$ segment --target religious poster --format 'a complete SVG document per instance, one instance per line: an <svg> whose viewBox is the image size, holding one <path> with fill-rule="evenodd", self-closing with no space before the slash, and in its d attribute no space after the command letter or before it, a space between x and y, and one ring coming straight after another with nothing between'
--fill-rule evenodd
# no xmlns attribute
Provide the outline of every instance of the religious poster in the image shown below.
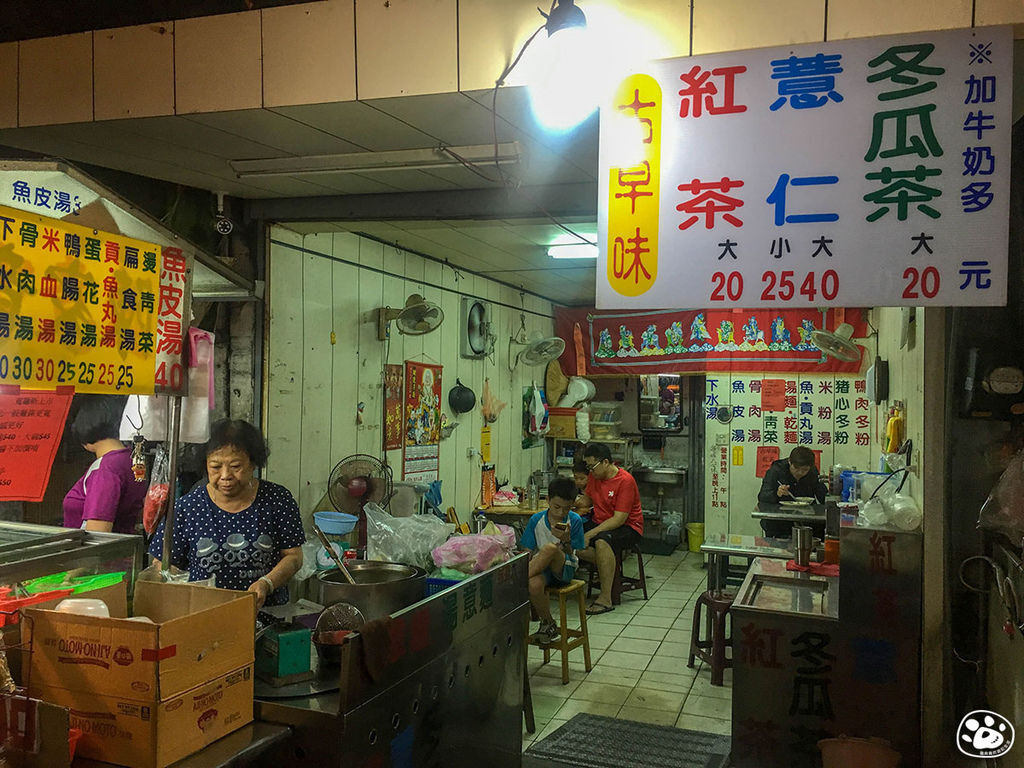
<svg viewBox="0 0 1024 768"><path fill-rule="evenodd" d="M415 362L405 361L405 400L402 480L414 482L428 482L438 479L441 411L440 407L442 366Z"/></svg>
<svg viewBox="0 0 1024 768"><path fill-rule="evenodd" d="M606 374L764 372L860 372L860 361L844 362L828 356L813 343L812 334L816 329L834 330L843 323L853 326L853 338L863 338L868 333L864 310L858 309L760 309L714 308L690 310L644 311L605 311L582 308L554 308L556 334L567 342L560 360L563 370L576 370L578 354L583 353L587 374Z"/></svg>
<svg viewBox="0 0 1024 768"><path fill-rule="evenodd" d="M384 370L385 411L384 450L395 450L402 448L403 378L403 366L396 364L385 364Z"/></svg>
<svg viewBox="0 0 1024 768"><path fill-rule="evenodd" d="M58 388L54 391L29 391L10 386L0 386L0 500L40 502L43 498L49 481L51 467L62 437L74 390L68 386Z"/></svg>
<svg viewBox="0 0 1024 768"><path fill-rule="evenodd" d="M612 108L600 112L597 308L630 311L683 307L997 306L1006 304L1013 80L1013 28L1009 25L840 40L657 60L630 74L614 89ZM625 160L611 120L635 119L642 139Z"/></svg>
<svg viewBox="0 0 1024 768"><path fill-rule="evenodd" d="M185 392L187 387L183 358L184 336L189 320L189 264L179 248L169 248L2 206L0 208L0 383L36 389L70 385L79 393L152 394L156 392Z"/></svg>

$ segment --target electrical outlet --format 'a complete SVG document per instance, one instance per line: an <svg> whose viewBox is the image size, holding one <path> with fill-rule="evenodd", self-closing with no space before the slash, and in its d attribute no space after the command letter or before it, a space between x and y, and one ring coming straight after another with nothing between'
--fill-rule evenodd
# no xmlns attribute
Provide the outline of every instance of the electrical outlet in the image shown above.
<svg viewBox="0 0 1024 768"><path fill-rule="evenodd" d="M479 452L475 449L471 447L467 449L467 459L472 459L476 457Z"/></svg>
<svg viewBox="0 0 1024 768"><path fill-rule="evenodd" d="M724 433L716 434L715 439L715 446L725 446L729 445L729 435Z"/></svg>

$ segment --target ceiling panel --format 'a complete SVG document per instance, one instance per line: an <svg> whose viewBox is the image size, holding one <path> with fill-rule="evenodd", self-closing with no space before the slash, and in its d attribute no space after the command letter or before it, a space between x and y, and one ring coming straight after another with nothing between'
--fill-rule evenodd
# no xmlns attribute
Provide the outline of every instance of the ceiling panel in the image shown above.
<svg viewBox="0 0 1024 768"><path fill-rule="evenodd" d="M362 102L343 102L274 108L273 111L307 124L371 151L378 151L421 148L432 146L435 142L429 134L422 131Z"/></svg>
<svg viewBox="0 0 1024 768"><path fill-rule="evenodd" d="M316 127L271 110L250 110L189 115L187 119L266 146L275 148L286 154L299 156L308 155L358 152L366 148L349 142ZM236 156L230 159L244 159Z"/></svg>

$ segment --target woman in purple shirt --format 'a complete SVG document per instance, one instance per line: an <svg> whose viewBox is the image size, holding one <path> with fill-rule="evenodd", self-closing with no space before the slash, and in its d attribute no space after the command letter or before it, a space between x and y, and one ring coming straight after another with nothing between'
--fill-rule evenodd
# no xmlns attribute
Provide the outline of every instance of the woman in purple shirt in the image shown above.
<svg viewBox="0 0 1024 768"><path fill-rule="evenodd" d="M117 400L106 396L93 396L81 406L72 425L74 435L87 451L97 456L85 474L66 495L63 502L64 526L102 532L134 533L148 487L146 482L136 482L132 467L131 451L118 438L120 413L116 406Z"/></svg>

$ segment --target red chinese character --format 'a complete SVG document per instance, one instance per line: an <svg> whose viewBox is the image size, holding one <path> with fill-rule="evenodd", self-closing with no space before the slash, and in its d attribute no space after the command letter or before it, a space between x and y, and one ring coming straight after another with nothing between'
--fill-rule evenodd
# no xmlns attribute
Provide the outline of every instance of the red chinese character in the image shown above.
<svg viewBox="0 0 1024 768"><path fill-rule="evenodd" d="M113 276L106 276L103 281L103 294L104 298L116 299L118 296L118 292L119 288L117 278Z"/></svg>
<svg viewBox="0 0 1024 768"><path fill-rule="evenodd" d="M183 282L185 273L187 269L187 261L179 248L164 248L162 256L162 270L161 277L168 277L168 273L177 282Z"/></svg>
<svg viewBox="0 0 1024 768"><path fill-rule="evenodd" d="M705 229L713 229L715 225L715 213L722 213L722 218L737 228L744 224L739 218L729 213L744 205L742 200L724 194L731 190L745 185L743 181L730 179L724 176L718 182L704 182L694 178L690 183L678 185L678 190L692 193L695 197L676 206L677 210L692 215L678 225L680 230L687 229L699 220L701 213L705 218Z"/></svg>
<svg viewBox="0 0 1024 768"><path fill-rule="evenodd" d="M60 233L56 230L52 228L44 228L42 237L43 241L41 246L43 250L49 250L55 253L60 252L59 240L60 242Z"/></svg>
<svg viewBox="0 0 1024 768"><path fill-rule="evenodd" d="M681 97L680 118L690 117L700 118L705 108L710 115L746 112L747 106L734 104L734 94L735 76L746 71L746 66L719 67L710 71L704 70L695 65L687 72L680 75L680 80L684 81L685 87L677 93ZM709 79L713 76L723 78L721 94L717 85ZM721 101L717 106L713 98L717 95L721 95Z"/></svg>
<svg viewBox="0 0 1024 768"><path fill-rule="evenodd" d="M798 418L795 416L784 416L784 429L794 430L798 429Z"/></svg>
<svg viewBox="0 0 1024 768"><path fill-rule="evenodd" d="M114 311L114 306L109 302L103 304L103 313L101 322L108 322L115 323L117 319L116 315Z"/></svg>
<svg viewBox="0 0 1024 768"><path fill-rule="evenodd" d="M855 392L862 393L866 392L866 380L857 380L854 384Z"/></svg>
<svg viewBox="0 0 1024 768"><path fill-rule="evenodd" d="M797 395L785 395L785 408L797 408Z"/></svg>
<svg viewBox="0 0 1024 768"><path fill-rule="evenodd" d="M796 431L784 431L784 443L789 444L796 444L798 443Z"/></svg>
<svg viewBox="0 0 1024 768"><path fill-rule="evenodd" d="M182 289L172 285L161 284L159 298L159 307L158 312L160 316L169 316L181 318L180 306L183 293Z"/></svg>
<svg viewBox="0 0 1024 768"><path fill-rule="evenodd" d="M899 619L898 598L898 593L894 590L880 588L873 591L875 599L874 608L876 616L879 622L891 626Z"/></svg>
<svg viewBox="0 0 1024 768"><path fill-rule="evenodd" d="M741 657L744 662L753 666L760 666L766 668L779 668L783 666L778 660L778 640L782 633L779 629L761 629L751 622L741 628L742 633L741 646Z"/></svg>
<svg viewBox="0 0 1024 768"><path fill-rule="evenodd" d="M40 297L53 298L57 298L57 291L58 283L56 279L49 275L44 275L40 280Z"/></svg>
<svg viewBox="0 0 1024 768"><path fill-rule="evenodd" d="M182 351L182 326L180 321L166 320L161 320L158 320L158 342L156 352L158 354L166 352L172 355L180 355Z"/></svg>
<svg viewBox="0 0 1024 768"><path fill-rule="evenodd" d="M868 410L869 404L867 398L863 397L859 397L855 399L855 410Z"/></svg>
<svg viewBox="0 0 1024 768"><path fill-rule="evenodd" d="M100 346L105 347L114 348L116 344L115 332L116 328L112 326L102 326L102 335L100 341Z"/></svg>
<svg viewBox="0 0 1024 768"><path fill-rule="evenodd" d="M55 339L55 320L51 318L40 318L39 320L37 341L45 343L53 343Z"/></svg>
<svg viewBox="0 0 1024 768"><path fill-rule="evenodd" d="M105 241L105 262L115 263L115 264L119 263L119 243L111 241Z"/></svg>
<svg viewBox="0 0 1024 768"><path fill-rule="evenodd" d="M785 380L785 392L788 394L797 394L797 384L795 380Z"/></svg>
<svg viewBox="0 0 1024 768"><path fill-rule="evenodd" d="M646 102L641 101L638 89L634 89L634 94L633 101L627 104L617 105L617 109L621 111L631 111L641 124L645 126L647 130L647 136L642 142L649 145L653 139L653 127L651 119L639 117L639 113L641 109L653 108L657 106L656 101Z"/></svg>
<svg viewBox="0 0 1024 768"><path fill-rule="evenodd" d="M870 539L871 548L870 555L870 571L894 576L897 572L893 564L892 545L896 537L892 535L881 535L873 533Z"/></svg>
<svg viewBox="0 0 1024 768"><path fill-rule="evenodd" d="M647 187L651 182L650 163L645 160L642 165L627 169L618 169L618 187L628 187L630 192L618 192L613 196L617 199L629 198L631 202L631 214L635 214L636 198L654 196L652 191L638 191L638 187Z"/></svg>
<svg viewBox="0 0 1024 768"><path fill-rule="evenodd" d="M856 416L855 421L855 427L858 429L868 429L870 425L869 424L869 416L866 414L861 414Z"/></svg>
<svg viewBox="0 0 1024 768"><path fill-rule="evenodd" d="M636 227L636 235L625 240L621 237L616 237L613 244L613 273L615 277L625 281L633 274L635 283L639 284L641 271L647 280L652 279L649 271L643 266L642 256L651 250L643 246L650 239L640 235L640 230ZM631 262L627 267L626 262L627 254L633 257ZM627 242L631 247L627 248Z"/></svg>
<svg viewBox="0 0 1024 768"><path fill-rule="evenodd" d="M858 446L867 446L870 444L869 435L868 433L863 433L859 432L855 434L855 444Z"/></svg>

